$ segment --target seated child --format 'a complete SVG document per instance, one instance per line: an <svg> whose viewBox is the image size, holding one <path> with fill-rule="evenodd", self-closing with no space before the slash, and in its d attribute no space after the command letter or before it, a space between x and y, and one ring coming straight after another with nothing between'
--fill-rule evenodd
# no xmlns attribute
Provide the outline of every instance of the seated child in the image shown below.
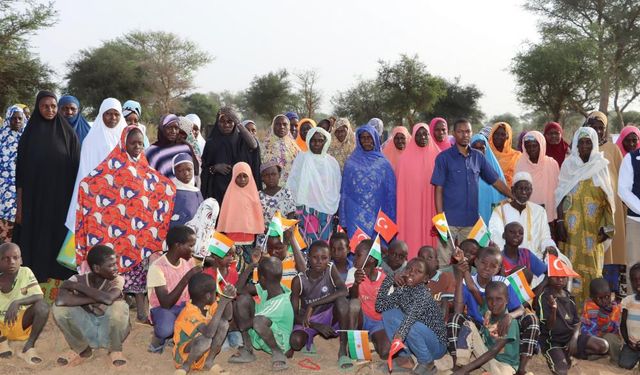
<svg viewBox="0 0 640 375"><path fill-rule="evenodd" d="M346 281L347 274L353 265L353 263L350 257L349 240L348 235L344 232L337 232L332 234L330 240L331 256L331 260L338 271L343 281Z"/></svg>
<svg viewBox="0 0 640 375"><path fill-rule="evenodd" d="M499 281L490 281L486 286L486 300L487 310L479 331L476 325L469 321L465 321L458 338L456 365L463 366L455 370L453 374L467 374L476 369L481 368L490 374L509 375L515 374L519 366L519 329L517 320L510 320L509 326L502 333L498 327L508 313L507 304L509 297L509 286ZM462 287L460 282L456 292L456 307L460 304Z"/></svg>
<svg viewBox="0 0 640 375"><path fill-rule="evenodd" d="M203 370L208 371L214 369L214 361L221 348L226 336L233 310L231 302L235 294L235 287L229 284L225 288L216 307L216 281L209 275L201 273L195 275L189 280L188 289L191 301L187 303L176 319L173 338L175 345L173 351L174 360L176 368L175 375L185 375L191 370ZM224 371L218 367L219 372Z"/></svg>
<svg viewBox="0 0 640 375"><path fill-rule="evenodd" d="M196 241L195 234L191 228L180 225L172 228L168 231L166 241L169 251L150 265L147 277L147 284L151 319L154 325L154 335L148 349L151 353L162 353L166 339L173 336L175 321L189 299L189 295L187 287L192 276L202 271L201 267L195 266L191 257L193 247Z"/></svg>
<svg viewBox="0 0 640 375"><path fill-rule="evenodd" d="M176 186L176 191L174 209L173 214L171 218L170 227L178 225L183 225L193 219L200 205L204 200L199 188L195 186L194 169L193 159L191 155L186 153L180 153L173 157L173 172L175 176L172 179Z"/></svg>
<svg viewBox="0 0 640 375"><path fill-rule="evenodd" d="M289 355L293 355L292 351L299 351L306 346L307 351L312 351L313 339L318 333L327 338L339 336L338 367L342 369L352 368L353 364L347 353L347 332L341 332L338 336L336 329L349 330L349 306L346 298L348 292L344 283L335 268L330 261L330 253L328 244L323 241L315 241L310 245L308 255L308 270L300 273L293 279L292 286L291 300L294 312L295 324L290 339L291 349Z"/></svg>
<svg viewBox="0 0 640 375"><path fill-rule="evenodd" d="M390 341L398 339L402 341L406 348L401 351L395 361L394 372L411 370L413 365L410 355L414 355L419 363L412 373L421 374L435 374L435 366L434 361L442 357L446 352L446 330L442 313L437 303L431 296L426 287L427 275L425 262L419 258L414 258L408 262L405 269L396 275L395 279L387 276L380 287L375 305L376 310L382 313L383 326ZM391 287L395 288L391 293Z"/></svg>
<svg viewBox="0 0 640 375"><path fill-rule="evenodd" d="M424 246L419 249L417 257L423 259L427 267L427 287L436 301L440 304L446 321L449 316L449 309L452 305L456 284L454 275L450 272L442 272L439 268L439 264L436 251L432 246Z"/></svg>
<svg viewBox="0 0 640 375"><path fill-rule="evenodd" d="M630 294L622 300L621 304L622 310L620 329L624 344L620 353L618 364L621 367L627 369L634 369L640 360L640 263L636 263L630 269L628 273L633 294Z"/></svg>
<svg viewBox="0 0 640 375"><path fill-rule="evenodd" d="M472 275L478 272L475 267L475 260L479 251L482 248L476 240L471 238L468 238L459 243L459 247L462 251L463 255L467 262L471 267L470 271ZM448 265L440 268L441 272L452 273L453 269L452 263Z"/></svg>
<svg viewBox="0 0 640 375"><path fill-rule="evenodd" d="M72 276L60 286L59 292L52 310L54 318L71 350L56 360L58 364L64 366L76 366L93 355L92 350L98 348L108 348L112 365L117 367L125 365L127 361L122 353L123 343L130 331L129 312L129 307L123 298L124 278L118 274L116 254L110 247L103 245L97 245L89 250L86 260L91 271L85 274Z"/></svg>
<svg viewBox="0 0 640 375"><path fill-rule="evenodd" d="M15 243L2 243L0 247L0 358L8 358L14 354L7 341L26 341L22 351L17 355L29 364L34 365L42 363L42 359L35 349L35 344L47 321L48 317L49 307L43 299L43 293L32 271L27 267L22 267L21 249Z"/></svg>
<svg viewBox="0 0 640 375"><path fill-rule="evenodd" d="M236 268L235 259L235 252L233 246L222 259L216 255L212 255L206 258L205 265L209 263L209 258L211 258L212 269L214 270L215 276L214 276L209 273L212 277L217 277L218 273L222 278L218 283L218 290L222 291L226 285L234 285L238 282L239 275Z"/></svg>
<svg viewBox="0 0 640 375"><path fill-rule="evenodd" d="M377 260L372 257L367 257L374 240L368 239L360 242L356 248L355 265L357 266L350 269L347 276L346 286L349 288L350 304L350 325L369 332L369 336L372 340L375 348L381 359L387 359L390 345L390 341L385 332L382 322L382 316L375 308L376 299L382 283L386 276L384 272L381 268L377 267Z"/></svg>
<svg viewBox="0 0 640 375"><path fill-rule="evenodd" d="M407 244L403 241L397 239L392 241L389 245L386 255L383 260L381 267L387 276L393 277L396 272L402 272L407 264L408 250Z"/></svg>
<svg viewBox="0 0 640 375"><path fill-rule="evenodd" d="M524 239L524 229L519 222L511 222L504 227L503 237L505 241L505 246L502 255L502 267L505 275L509 275L515 270L520 267L525 267L530 270L533 275L538 276L543 275L547 269L547 265L528 249L520 247Z"/></svg>
<svg viewBox="0 0 640 375"><path fill-rule="evenodd" d="M248 363L256 360L253 349L263 350L271 355L271 367L273 371L282 371L288 368L285 354L290 350L290 338L294 322L294 313L291 301L291 290L281 284L282 278L282 263L280 259L274 256L260 258L251 256L253 261L259 259L258 268L259 279L258 284L246 283L247 277L241 278L242 285L238 284L239 289L242 293L236 299L234 314L234 320L238 328L242 333L245 346L240 348L237 353L229 358L229 363ZM252 295L259 295L259 302L253 300ZM254 268L256 263L251 263Z"/></svg>
<svg viewBox="0 0 640 375"><path fill-rule="evenodd" d="M542 292L536 298L535 308L540 320L540 344L542 352L550 369L554 374L561 375L567 374L570 367L572 356L583 359L592 354L603 355L607 353L609 348L607 342L601 338L587 334L580 334L580 320L574 298L566 288L568 280L567 276L551 276Z"/></svg>
<svg viewBox="0 0 640 375"><path fill-rule="evenodd" d="M615 363L618 364L619 353L623 343L620 334L620 322L622 309L620 304L611 298L612 292L608 281L602 278L596 278L591 281L590 286L590 298L585 301L581 322L581 333L603 338L609 345L609 350L610 360Z"/></svg>

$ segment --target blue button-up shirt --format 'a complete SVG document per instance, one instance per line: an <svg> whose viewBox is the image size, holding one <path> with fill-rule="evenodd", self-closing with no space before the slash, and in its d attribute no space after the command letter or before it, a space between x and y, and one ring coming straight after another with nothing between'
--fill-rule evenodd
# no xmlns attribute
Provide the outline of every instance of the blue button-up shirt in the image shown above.
<svg viewBox="0 0 640 375"><path fill-rule="evenodd" d="M466 227L473 226L479 218L478 197L478 184L480 176L486 182L491 185L497 181L499 177L481 152L468 147L469 154L465 157L455 145L437 155L431 182L434 185L443 187L443 207L449 226L455 226Z"/></svg>

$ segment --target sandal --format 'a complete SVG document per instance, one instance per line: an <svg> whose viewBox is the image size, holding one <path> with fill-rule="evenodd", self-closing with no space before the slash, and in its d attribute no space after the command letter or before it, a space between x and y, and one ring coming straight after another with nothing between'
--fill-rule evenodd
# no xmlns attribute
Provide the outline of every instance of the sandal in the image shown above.
<svg viewBox="0 0 640 375"><path fill-rule="evenodd" d="M14 353L13 349L11 348L9 344L8 339L3 340L5 341L0 342L0 358L10 358Z"/></svg>
<svg viewBox="0 0 640 375"><path fill-rule="evenodd" d="M271 369L273 372L277 372L286 370L289 368L286 357L282 352L278 351L272 353L271 364Z"/></svg>
<svg viewBox="0 0 640 375"><path fill-rule="evenodd" d="M229 356L228 363L242 364L254 362L256 358L255 354L251 351L248 350L244 347L240 347L237 352L230 357Z"/></svg>
<svg viewBox="0 0 640 375"><path fill-rule="evenodd" d="M353 363L350 357L346 356L347 355L343 355L339 357L338 364L338 369L342 371L344 371L351 370L353 367Z"/></svg>
<svg viewBox="0 0 640 375"><path fill-rule="evenodd" d="M41 364L43 360L42 359L37 352L35 348L32 347L25 352L18 352L17 356L25 361L27 364L32 365L37 365Z"/></svg>
<svg viewBox="0 0 640 375"><path fill-rule="evenodd" d="M111 362L112 366L116 368L121 368L127 364L127 360L124 356L122 352L110 352L109 355Z"/></svg>
<svg viewBox="0 0 640 375"><path fill-rule="evenodd" d="M154 346L152 343L148 345L147 351L150 353L158 354L162 354L163 353L166 342L157 346Z"/></svg>
<svg viewBox="0 0 640 375"><path fill-rule="evenodd" d="M310 356L314 357L317 356L317 351L315 346L313 342L309 348L308 350L306 343L300 351L301 354L306 356Z"/></svg>
<svg viewBox="0 0 640 375"><path fill-rule="evenodd" d="M74 367L79 365L83 362L93 357L93 353L87 357L83 357L78 353L74 351L70 350L64 354L58 357L56 363L63 367ZM61 363L64 361L66 363Z"/></svg>

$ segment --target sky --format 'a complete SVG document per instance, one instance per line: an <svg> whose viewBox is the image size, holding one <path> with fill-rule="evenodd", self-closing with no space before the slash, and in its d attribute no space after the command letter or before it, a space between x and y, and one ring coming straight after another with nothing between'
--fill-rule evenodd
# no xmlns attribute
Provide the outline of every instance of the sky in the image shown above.
<svg viewBox="0 0 640 375"><path fill-rule="evenodd" d="M319 1L291 0L242 0L222 1L190 0L174 1L120 0L98 1L56 0L55 6L59 13L59 22L53 27L43 30L30 39L35 52L56 71L58 80L62 83L67 64L80 50L100 46L103 41L113 39L133 30L172 32L195 42L215 59L195 74L196 92L245 90L254 77L284 68L292 72L314 69L319 73L318 86L323 95L322 112L331 112L330 98L336 93L352 87L359 78L375 78L379 60L398 61L400 54L418 55L430 73L449 79L460 78L462 84L474 84L485 94L480 101L481 109L489 117L507 112L522 115L528 110L518 103L515 92L515 80L508 70L514 55L526 48L528 42L537 42L537 16L523 9L523 0L460 0L454 1L416 0L323 0Z"/></svg>

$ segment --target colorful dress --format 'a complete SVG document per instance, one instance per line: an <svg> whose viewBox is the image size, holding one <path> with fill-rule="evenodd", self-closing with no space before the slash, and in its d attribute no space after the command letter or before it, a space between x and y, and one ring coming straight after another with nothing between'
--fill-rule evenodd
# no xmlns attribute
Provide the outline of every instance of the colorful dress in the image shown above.
<svg viewBox="0 0 640 375"><path fill-rule="evenodd" d="M0 151L0 196L2 200L0 204L0 243L11 241L17 208L15 180L16 172L16 161L19 141L24 131L24 126L17 130L10 129L10 120L14 112L23 112L18 106L12 106L7 113L4 123L0 128L0 143L3 147Z"/></svg>
<svg viewBox="0 0 640 375"><path fill-rule="evenodd" d="M294 160L300 150L296 144L296 142L290 135L290 127L288 118L283 115L277 115L273 120L268 134L266 139L262 144L262 163L266 163L270 161L275 161L282 169L280 182L286 182ZM279 137L275 134L273 129L275 121L282 116L285 119L287 124L286 133L283 137Z"/></svg>
<svg viewBox="0 0 640 375"><path fill-rule="evenodd" d="M511 187L513 178L515 173L516 164L522 153L512 147L513 135L511 126L505 122L499 122L494 124L488 138L491 148L499 163L504 174L507 186ZM507 136L502 151L500 151L493 145L493 135L501 127L505 129Z"/></svg>
<svg viewBox="0 0 640 375"><path fill-rule="evenodd" d="M355 136L348 119L344 118L338 118L335 123L332 133L332 142L327 152L337 160L341 170L343 170L347 158L351 155L355 148ZM335 134L337 130L344 127L346 128L347 134L344 140L340 142Z"/></svg>

